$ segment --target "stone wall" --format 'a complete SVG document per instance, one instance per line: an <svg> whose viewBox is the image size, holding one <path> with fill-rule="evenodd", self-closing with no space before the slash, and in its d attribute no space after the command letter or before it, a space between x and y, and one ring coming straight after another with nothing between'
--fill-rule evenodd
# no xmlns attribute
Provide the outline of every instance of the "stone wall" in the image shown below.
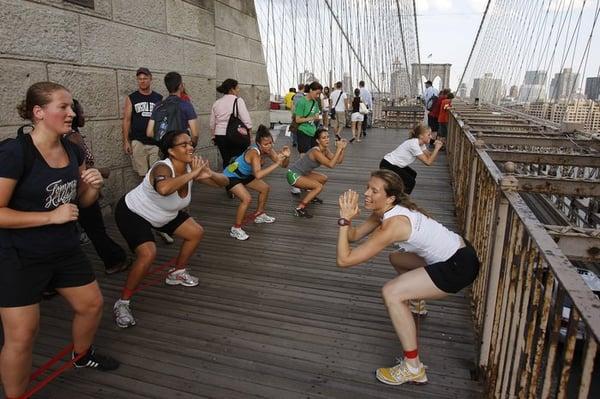
<svg viewBox="0 0 600 399"><path fill-rule="evenodd" d="M121 118L124 98L136 89L135 70L142 65L153 71L153 89L165 95L163 76L170 71L178 71L183 75L187 90L199 116L200 132L199 153L210 158L213 165L219 165L218 150L210 144L208 122L211 105L217 97L216 87L227 77L238 80L255 125L268 122L269 86L253 0L94 0L94 9L75 5L64 0L0 0L0 139L15 136L16 128L24 122L19 118L15 106L22 100L29 85L38 81L48 80L64 84L84 106L87 122L83 132L97 159L97 165L111 167L112 173L104 192L106 202L111 203L138 182L131 168L129 158L122 150Z"/></svg>

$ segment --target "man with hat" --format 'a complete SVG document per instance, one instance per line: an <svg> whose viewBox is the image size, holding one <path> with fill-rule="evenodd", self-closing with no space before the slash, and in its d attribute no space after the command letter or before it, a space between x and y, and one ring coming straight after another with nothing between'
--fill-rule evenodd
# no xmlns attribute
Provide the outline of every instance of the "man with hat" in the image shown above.
<svg viewBox="0 0 600 399"><path fill-rule="evenodd" d="M138 86L138 90L130 94L125 99L123 124L122 122L123 145L125 153L131 156L133 169L142 179L151 165L159 159L159 150L153 139L146 136L146 129L155 105L162 100L162 95L151 90L152 79L152 75L148 68L140 67L136 72L136 77Z"/></svg>

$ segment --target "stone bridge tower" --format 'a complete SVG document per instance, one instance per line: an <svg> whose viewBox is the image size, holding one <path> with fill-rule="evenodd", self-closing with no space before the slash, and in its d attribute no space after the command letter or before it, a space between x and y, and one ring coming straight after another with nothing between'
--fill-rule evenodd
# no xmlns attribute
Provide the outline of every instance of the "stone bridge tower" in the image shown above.
<svg viewBox="0 0 600 399"><path fill-rule="evenodd" d="M439 77L441 81L441 85L440 89L449 88L449 84L450 72L451 64L421 64L420 71L419 70L419 63L412 63L412 71L413 83L416 93L422 93L422 90L420 72L425 77L425 81L430 80L433 82L436 77Z"/></svg>
<svg viewBox="0 0 600 399"><path fill-rule="evenodd" d="M153 72L153 89L165 95L164 76L168 71L176 71L182 74L188 92L199 116L200 132L199 153L210 158L212 165L218 165L218 151L211 145L208 124L211 107L217 96L215 88L226 78L238 79L242 90L241 95L248 106L254 126L269 123L269 86L258 24L253 0L21 0L17 1L2 1L0 56L0 139L15 136L17 127L24 122L17 116L16 105L24 98L26 90L32 83L49 80L65 85L84 106L87 122L83 132L96 157L96 165L113 169L106 183L105 198L110 204L138 182L129 158L122 149L121 119L125 96L136 89L135 71L142 65Z"/></svg>

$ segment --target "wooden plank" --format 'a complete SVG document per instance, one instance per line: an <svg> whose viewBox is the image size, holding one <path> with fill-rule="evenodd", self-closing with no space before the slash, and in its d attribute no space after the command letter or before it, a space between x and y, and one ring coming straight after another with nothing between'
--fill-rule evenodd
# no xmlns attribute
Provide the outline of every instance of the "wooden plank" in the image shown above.
<svg viewBox="0 0 600 399"><path fill-rule="evenodd" d="M175 397L368 398L389 398L401 396L420 398L480 398L482 386L470 378L476 355L474 334L467 295L463 292L429 304L430 315L418 322L422 357L428 367L429 385L390 387L376 381L372 372L378 367L391 365L401 349L380 296L381 285L395 276L385 253L358 267L343 271L335 266L337 196L349 187L362 193L371 170L375 170L384 154L391 151L407 137L407 131L372 129L365 141L349 146L345 163L333 170L321 170L330 177L321 197L326 203L312 208L314 219L298 219L292 212L299 199L291 195L281 168L266 179L272 185L267 211L278 219L273 225L249 225L245 228L251 238L246 243L231 239L227 233L234 219L237 201L229 199L222 190L195 185L190 213L205 229L205 236L189 266L200 279L200 285L194 288L155 286L147 288L134 297L132 306L138 325L125 331L116 328L112 319L112 304L119 295L126 278L124 274L104 276L100 260L90 245L84 247L97 270L106 303L96 344L124 362L122 368L113 373L99 373L87 370L70 372L47 388L40 397L59 397L61 387L79 397ZM451 186L443 152L434 166L415 165L418 175L413 199L450 228L456 229ZM71 314L64 301L58 298L43 303L41 331L35 350L36 362L40 363L68 341ZM176 256L179 241L170 247L158 241L157 265ZM119 243L125 244L112 219L107 218L107 230ZM281 146L288 138L282 137L276 145Z"/></svg>

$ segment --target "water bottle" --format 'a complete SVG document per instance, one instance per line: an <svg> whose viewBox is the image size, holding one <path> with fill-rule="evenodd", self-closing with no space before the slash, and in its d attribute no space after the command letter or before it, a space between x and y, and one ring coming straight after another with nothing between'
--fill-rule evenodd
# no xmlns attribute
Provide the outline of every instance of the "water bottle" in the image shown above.
<svg viewBox="0 0 600 399"><path fill-rule="evenodd" d="M161 122L160 122L157 133L157 137L155 137L156 140L160 140L165 135L168 123L167 122L167 117L165 116Z"/></svg>

